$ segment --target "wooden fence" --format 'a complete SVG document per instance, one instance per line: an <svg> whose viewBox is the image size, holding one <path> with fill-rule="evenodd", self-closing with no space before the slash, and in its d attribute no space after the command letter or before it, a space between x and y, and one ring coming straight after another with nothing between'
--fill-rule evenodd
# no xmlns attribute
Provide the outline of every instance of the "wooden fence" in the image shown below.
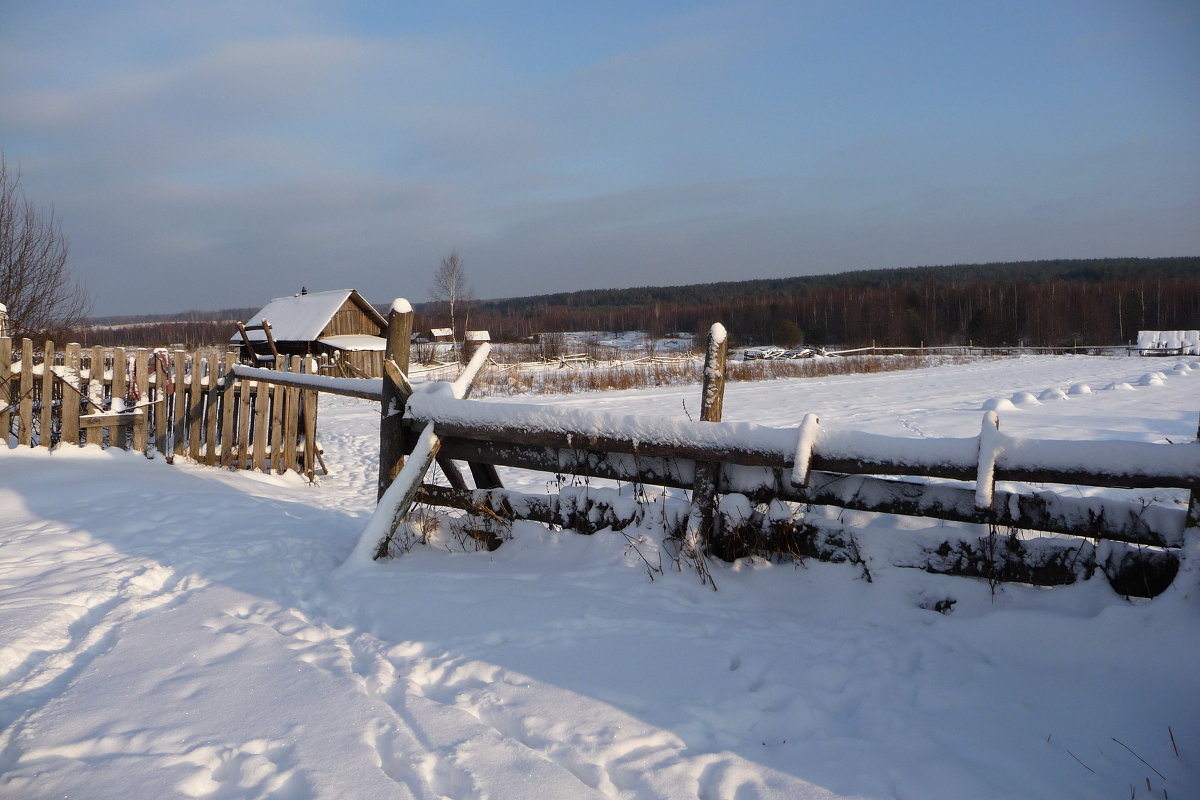
<svg viewBox="0 0 1200 800"><path fill-rule="evenodd" d="M755 552L783 552L802 557L864 564L857 537L866 533L805 511L820 506L968 523L913 531L884 531L892 564L937 573L1046 585L1069 584L1102 574L1121 595L1151 597L1161 593L1176 577L1188 531L1200 528L1200 444L1030 440L1002 434L994 411L985 414L979 436L962 439L905 439L823 429L812 413L795 430L721 422L726 354L724 329L714 325L705 364L701 420L654 419L468 400L471 368L447 391L412 391L394 358L382 384L388 400L381 437L381 501L366 535L380 535L374 558L390 556L395 532L414 502L466 510L490 529L489 519L529 519L586 533L656 520L676 541L727 559ZM1187 508L1073 494L1067 486L1158 487L1190 490ZM494 477L496 465L570 476L559 495L530 495L504 489ZM690 499L638 501L586 485L593 478L690 490ZM429 484L425 476L435 460L442 465L465 460L477 478L473 490L443 467L451 486ZM997 481L1058 485L1059 489L998 491Z"/></svg>
<svg viewBox="0 0 1200 800"><path fill-rule="evenodd" d="M10 338L0 338L0 431L6 434L3 446L97 445L165 456L169 462L179 457L210 465L282 473L290 469L313 477L321 455L316 443L317 392L238 378L233 371L237 359L233 352L175 351L94 347L86 350L74 343L60 349L51 341L38 348L25 338L16 351ZM314 371L316 362L295 356L287 367L294 373Z"/></svg>
<svg viewBox="0 0 1200 800"><path fill-rule="evenodd" d="M235 374L285 390L314 390L381 400L379 505L363 536L374 558L391 556L397 531L414 502L464 510L480 523L470 533L490 547L498 544L490 521L528 519L587 533L655 521L678 544L727 559L766 551L860 565L869 576L860 538L873 534L810 511L818 507L943 520L954 524L915 530L882 530L891 564L939 573L1042 585L1068 584L1102 575L1123 596L1153 597L1166 589L1179 571L1185 542L1200 537L1200 443L1156 444L1121 441L1032 440L1002 434L996 413L986 412L978 437L946 439L911 439L823 429L813 413L792 429L721 422L727 353L723 328L714 325L706 354L699 421L617 415L468 399L473 379L489 355L482 346L456 381L414 389L406 374L412 315L407 303L396 302L390 316L384 378L370 381L237 367ZM1083 495L1068 487L1188 489L1187 507ZM559 494L535 495L504 489L496 471L497 465L553 474L563 487ZM591 478L689 491L648 501L587 484ZM996 488L997 481L1050 485L1036 490ZM426 476L436 461L449 487L428 482ZM471 489L458 465L466 462L475 486Z"/></svg>

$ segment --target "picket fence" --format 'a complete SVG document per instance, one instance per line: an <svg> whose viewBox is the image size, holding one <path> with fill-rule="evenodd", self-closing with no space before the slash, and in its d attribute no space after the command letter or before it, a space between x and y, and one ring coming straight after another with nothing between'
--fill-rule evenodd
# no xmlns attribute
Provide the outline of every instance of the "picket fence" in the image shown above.
<svg viewBox="0 0 1200 800"><path fill-rule="evenodd" d="M96 445L164 456L169 463L180 457L211 466L281 473L291 470L305 474L312 480L322 456L316 442L317 392L238 378L233 371L238 356L232 352L107 348L99 346L86 349L73 343L61 348L48 340L38 349L30 339L22 339L18 350L10 338L0 338L0 432L5 432L4 446L51 448L66 445ZM317 362L296 355L286 366L291 373L315 372Z"/></svg>

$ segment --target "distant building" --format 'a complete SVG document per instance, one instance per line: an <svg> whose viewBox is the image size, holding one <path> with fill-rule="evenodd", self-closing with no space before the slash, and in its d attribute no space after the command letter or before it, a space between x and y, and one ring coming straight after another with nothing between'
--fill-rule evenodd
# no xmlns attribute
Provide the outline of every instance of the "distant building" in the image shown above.
<svg viewBox="0 0 1200 800"><path fill-rule="evenodd" d="M488 331L484 330L478 330L474 331L466 331L464 336L463 355L463 359L469 359L478 347L482 344L490 341L490 335Z"/></svg>
<svg viewBox="0 0 1200 800"><path fill-rule="evenodd" d="M230 341L243 344L243 357L256 363L271 364L277 352L282 358L293 355L327 355L336 363L343 364L345 372L370 377L381 377L386 346L386 319L354 289L342 289L322 292L306 292L274 299L244 324L245 338L240 330Z"/></svg>

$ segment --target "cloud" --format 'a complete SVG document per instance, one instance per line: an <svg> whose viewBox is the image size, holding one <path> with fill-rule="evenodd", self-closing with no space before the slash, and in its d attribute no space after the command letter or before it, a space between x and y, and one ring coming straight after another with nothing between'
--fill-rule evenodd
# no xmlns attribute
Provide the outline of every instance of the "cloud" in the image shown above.
<svg viewBox="0 0 1200 800"><path fill-rule="evenodd" d="M1158 254L1196 252L1200 239L1188 217L1200 211L1196 106L1181 101L1195 92L1149 80L1177 63L1195 63L1177 46L1157 69L1127 69L1130 47L1146 53L1146 34L1080 55L1056 72L1060 35L1084 13L1052 7L1047 34L1008 11L988 11L986 37L965 9L946 21L955 46L940 50L928 26L907 12L890 14L877 29L868 15L833 4L718 3L684 9L631 5L601 10L569 4L527 10L519 19L488 6L291 3L47 2L16 8L0 35L0 148L22 169L31 198L55 205L72 240L75 267L94 288L98 314L123 311L131 284L159 309L251 305L295 288L351 285L371 296L424 298L433 266L454 246L462 252L481 295L636 284L659 284L943 261L1129 253L1132 243ZM1038 67L989 60L1012 45Z"/></svg>

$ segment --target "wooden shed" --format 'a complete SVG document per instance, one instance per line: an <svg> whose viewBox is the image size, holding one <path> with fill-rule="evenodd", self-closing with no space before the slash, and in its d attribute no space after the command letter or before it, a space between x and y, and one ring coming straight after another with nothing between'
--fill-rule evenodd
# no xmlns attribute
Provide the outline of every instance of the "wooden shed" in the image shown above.
<svg viewBox="0 0 1200 800"><path fill-rule="evenodd" d="M247 321L232 340L242 344L244 357L253 362L267 364L273 362L276 351L280 356L301 355L326 355L341 373L376 378L382 375L383 356L386 348L386 319L354 289L318 292L302 291L298 294L274 299Z"/></svg>

